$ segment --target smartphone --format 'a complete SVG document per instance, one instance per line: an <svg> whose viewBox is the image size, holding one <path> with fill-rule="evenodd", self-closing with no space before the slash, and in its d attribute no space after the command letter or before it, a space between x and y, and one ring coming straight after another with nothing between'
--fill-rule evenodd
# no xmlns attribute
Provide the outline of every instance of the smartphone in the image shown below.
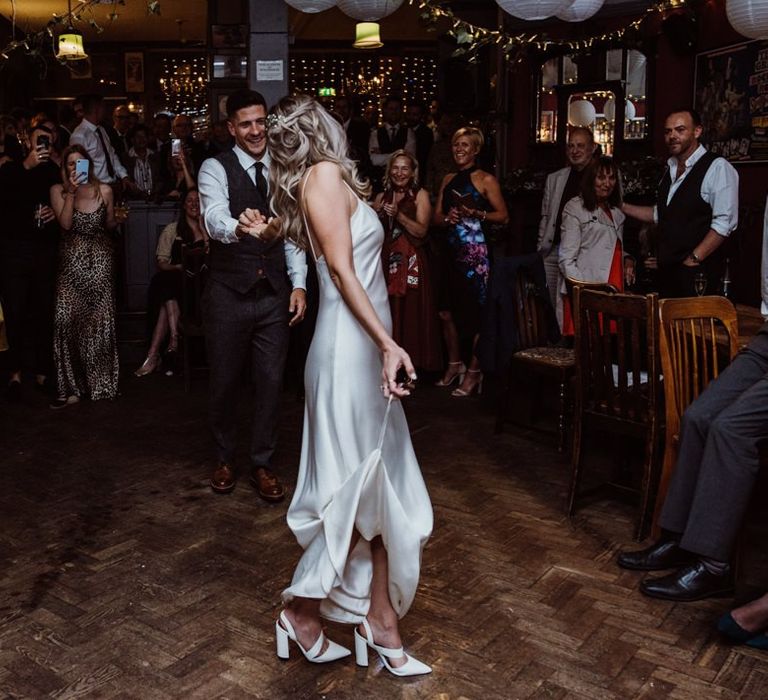
<svg viewBox="0 0 768 700"><path fill-rule="evenodd" d="M77 159L76 162L76 169L75 167L76 178L79 184L84 184L88 181L89 167L89 163L87 159Z"/></svg>
<svg viewBox="0 0 768 700"><path fill-rule="evenodd" d="M182 144L181 139L175 138L171 142L171 152L172 156L177 156L181 154Z"/></svg>
<svg viewBox="0 0 768 700"><path fill-rule="evenodd" d="M50 150L50 136L46 134L40 134L37 139L37 148L41 149Z"/></svg>

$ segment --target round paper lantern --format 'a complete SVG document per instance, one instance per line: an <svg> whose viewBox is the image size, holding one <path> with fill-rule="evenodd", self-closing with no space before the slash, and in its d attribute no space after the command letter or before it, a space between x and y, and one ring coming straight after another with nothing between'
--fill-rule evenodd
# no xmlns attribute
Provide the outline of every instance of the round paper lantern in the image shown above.
<svg viewBox="0 0 768 700"><path fill-rule="evenodd" d="M536 20L542 20L562 12L572 4L575 0L496 0L497 4L506 12L511 15L520 19L531 21Z"/></svg>
<svg viewBox="0 0 768 700"><path fill-rule="evenodd" d="M590 127L595 121L596 117L596 111L594 106L589 100L578 100L570 103L568 110L568 123L572 126Z"/></svg>
<svg viewBox="0 0 768 700"><path fill-rule="evenodd" d="M610 98L605 103L603 111L604 117L609 121L614 121L615 117L615 102L614 98ZM636 114L636 110L635 106L628 98L625 103L625 119L630 120L634 118Z"/></svg>
<svg viewBox="0 0 768 700"><path fill-rule="evenodd" d="M402 4L404 0L337 0L337 5L342 12L352 18L362 22L375 22L395 12Z"/></svg>
<svg viewBox="0 0 768 700"><path fill-rule="evenodd" d="M316 13L324 11L333 7L336 5L336 0L285 0L287 4L302 12L309 13Z"/></svg>
<svg viewBox="0 0 768 700"><path fill-rule="evenodd" d="M768 2L764 0L726 0L726 11L729 22L736 31L746 37L754 39L768 39Z"/></svg>
<svg viewBox="0 0 768 700"><path fill-rule="evenodd" d="M570 6L559 12L555 16L559 19L570 22L581 22L591 17L599 11L604 4L604 0L575 0Z"/></svg>

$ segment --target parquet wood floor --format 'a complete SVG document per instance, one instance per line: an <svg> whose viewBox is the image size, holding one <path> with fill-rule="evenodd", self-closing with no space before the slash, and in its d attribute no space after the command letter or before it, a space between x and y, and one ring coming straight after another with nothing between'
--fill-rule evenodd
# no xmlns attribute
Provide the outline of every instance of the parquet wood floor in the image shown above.
<svg viewBox="0 0 768 700"><path fill-rule="evenodd" d="M287 663L275 658L273 622L282 588L287 584L300 552L285 523L285 505L266 506L243 481L231 496L214 496L207 488L209 440L205 422L205 381L195 381L190 396L181 391L181 381L154 376L141 380L125 377L122 397L115 403L84 404L53 413L40 396L27 394L18 410L2 405L0 416L0 698L140 698L391 699L487 700L521 698L561 699L768 698L768 654L723 644L712 625L730 600L678 605L644 599L636 590L641 577L614 566L616 549L631 544L632 508L609 500L584 507L572 525L562 515L568 468L553 439L521 429L494 437L492 413L476 400L457 401L436 388L424 387L407 405L415 445L435 507L435 532L424 554L420 591L401 628L410 650L435 668L431 677L397 680L375 663L365 671L349 660L326 667L308 664L294 652ZM295 482L302 405L286 393L279 457L287 482ZM352 629L331 625L332 637L351 646Z"/></svg>

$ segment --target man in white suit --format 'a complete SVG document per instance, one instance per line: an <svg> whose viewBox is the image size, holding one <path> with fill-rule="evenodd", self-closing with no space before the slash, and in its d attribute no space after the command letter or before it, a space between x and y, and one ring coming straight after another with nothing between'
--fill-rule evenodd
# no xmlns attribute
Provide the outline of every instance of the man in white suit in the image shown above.
<svg viewBox="0 0 768 700"><path fill-rule="evenodd" d="M559 293L561 278L558 260L559 256L560 232L563 208L568 201L579 194L582 172L591 159L595 151L595 142L591 130L585 127L575 127L569 131L566 154L568 166L550 174L546 180L543 198L537 245L537 252L543 257L547 280L547 284L560 329L563 323L562 300Z"/></svg>

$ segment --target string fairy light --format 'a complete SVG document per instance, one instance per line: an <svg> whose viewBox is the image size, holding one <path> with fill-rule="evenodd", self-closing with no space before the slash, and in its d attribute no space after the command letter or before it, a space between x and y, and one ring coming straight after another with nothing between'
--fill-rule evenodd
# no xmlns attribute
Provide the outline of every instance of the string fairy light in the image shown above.
<svg viewBox="0 0 768 700"><path fill-rule="evenodd" d="M401 95L406 104L419 101L427 103L437 96L437 60L430 55L412 55L401 57L372 57L344 56L328 58L310 54L293 54L290 66L291 92L327 97L334 91L336 95L356 95L363 110L378 110L383 98L389 94Z"/></svg>
<svg viewBox="0 0 768 700"><path fill-rule="evenodd" d="M453 56L466 56L470 62L478 61L478 52L482 47L496 45L503 51L507 59L513 58L515 52L525 47L534 47L540 51L545 52L558 48L575 52L589 50L599 44L619 43L628 32L637 31L645 21L656 15L663 15L671 10L683 9L690 0L662 0L649 6L640 17L615 30L579 39L553 39L541 33L529 33L511 34L501 29L489 29L461 19L448 7L440 5L434 0L408 0L409 4L417 6L421 13L421 19L429 24L435 24L441 20L446 20L452 25L447 33L455 38L458 45Z"/></svg>

